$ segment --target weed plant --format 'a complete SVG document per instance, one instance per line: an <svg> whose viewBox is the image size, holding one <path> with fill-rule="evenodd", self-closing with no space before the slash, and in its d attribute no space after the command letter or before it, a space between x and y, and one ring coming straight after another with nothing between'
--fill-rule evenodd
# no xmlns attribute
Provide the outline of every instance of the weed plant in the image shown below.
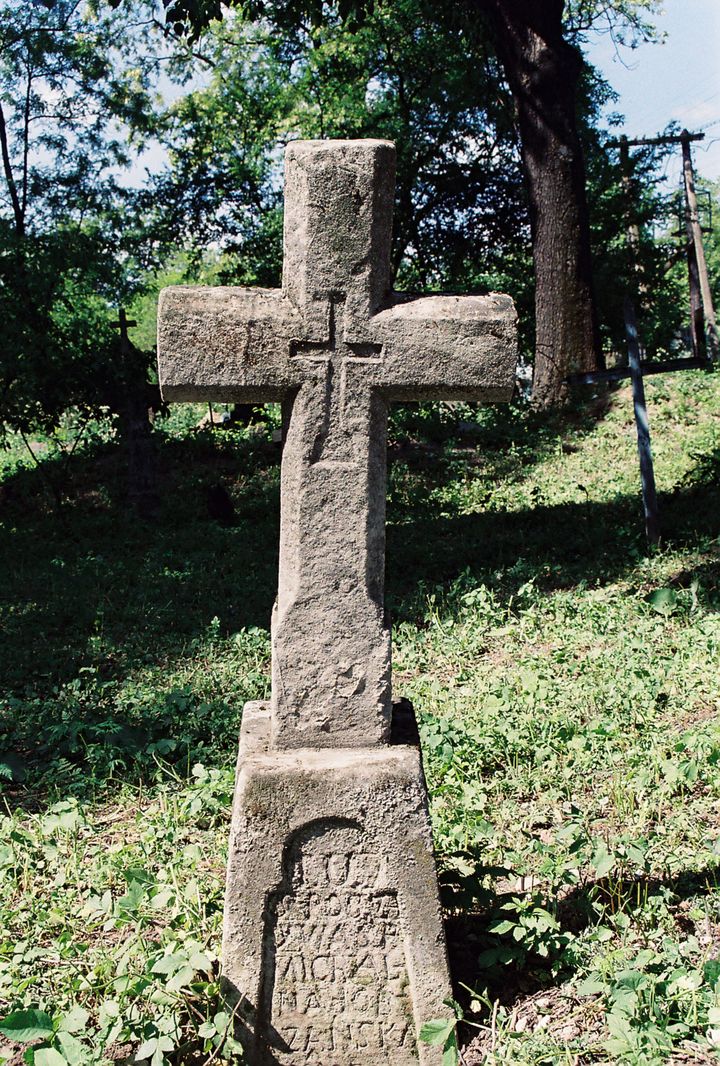
<svg viewBox="0 0 720 1066"><path fill-rule="evenodd" d="M715 1063L720 1045L720 419L720 378L696 373L647 382L664 536L662 549L649 557L644 547L631 402L626 389L595 398L565 415L541 416L520 405L488 410L460 405L411 406L394 411L391 428L388 521L388 602L393 619L394 692L412 699L419 717L457 1002L434 1036L448 1044L447 1061L474 1063ZM238 729L243 703L269 694L269 619L276 586L280 451L265 423L242 430L194 430L203 410L174 410L158 434L162 505L157 523L141 523L125 507L121 456L106 426L92 427L71 457L38 447L42 469L13 441L0 474L0 627L0 1060L51 1066L137 1062L161 1064L238 1062L232 1023L218 991L218 959L224 868ZM219 482L233 498L238 521L222 527L207 516L205 490Z"/></svg>

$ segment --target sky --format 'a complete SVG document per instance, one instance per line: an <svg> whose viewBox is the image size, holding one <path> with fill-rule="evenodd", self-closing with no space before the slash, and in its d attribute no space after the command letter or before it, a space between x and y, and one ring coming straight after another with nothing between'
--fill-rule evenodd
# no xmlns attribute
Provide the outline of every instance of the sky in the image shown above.
<svg viewBox="0 0 720 1066"><path fill-rule="evenodd" d="M705 140L692 145L697 172L707 178L720 179L720 0L665 0L663 14L654 19L659 30L666 35L664 43L639 45L638 49L616 48L609 34L595 35L586 49L589 60L600 69L620 98L611 108L625 116L625 124L616 131L631 138L658 135L672 120L694 132L706 131ZM680 150L667 163L667 179L674 185L680 178Z"/></svg>

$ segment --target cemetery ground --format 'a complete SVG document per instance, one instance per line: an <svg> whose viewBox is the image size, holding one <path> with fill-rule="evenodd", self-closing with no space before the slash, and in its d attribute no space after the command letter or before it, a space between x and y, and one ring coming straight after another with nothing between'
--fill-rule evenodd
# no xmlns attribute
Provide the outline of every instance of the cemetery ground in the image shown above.
<svg viewBox="0 0 720 1066"><path fill-rule="evenodd" d="M464 1063L716 1063L720 1034L720 377L697 372L649 380L647 388L665 542L651 558L644 547L632 408L627 388L596 398L570 414L541 417L520 406L479 409L438 404L397 410L391 423L387 594L393 622L394 693L412 699L418 713L461 1023L458 1028ZM100 425L71 454L40 440L38 468L17 441L0 459L0 626L0 1061L48 1066L118 1062L223 1063L236 1053L217 984L224 870L240 711L245 701L268 695L269 617L276 585L280 455L267 424L220 432L194 429L203 409L184 406L166 418L158 445L163 502L157 523L143 523L126 513L120 452ZM221 482L237 509L235 524L221 525L207 514L206 489ZM58 510L47 481L67 495Z"/></svg>

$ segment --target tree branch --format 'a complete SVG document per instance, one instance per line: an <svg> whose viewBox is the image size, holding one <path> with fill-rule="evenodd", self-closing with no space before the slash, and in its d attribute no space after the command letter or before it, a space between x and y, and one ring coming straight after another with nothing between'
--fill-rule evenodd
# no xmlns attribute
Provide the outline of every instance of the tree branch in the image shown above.
<svg viewBox="0 0 720 1066"><path fill-rule="evenodd" d="M32 80L32 68L28 59L27 72L27 83L24 107L23 146L22 191L22 213L24 218L26 213L27 205L28 181L29 139L30 113L30 107Z"/></svg>
<svg viewBox="0 0 720 1066"><path fill-rule="evenodd" d="M24 213L21 205L13 172L9 151L6 123L1 101L0 104L0 147L2 155L3 168L14 214L17 234L22 237L25 232L25 224Z"/></svg>

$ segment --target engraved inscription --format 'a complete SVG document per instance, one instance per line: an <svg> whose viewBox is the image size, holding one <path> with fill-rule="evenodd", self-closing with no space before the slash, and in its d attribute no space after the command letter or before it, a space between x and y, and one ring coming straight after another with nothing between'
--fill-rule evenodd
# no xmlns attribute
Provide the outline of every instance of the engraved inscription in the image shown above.
<svg viewBox="0 0 720 1066"><path fill-rule="evenodd" d="M362 450L355 439L355 431L363 428L364 420L355 410L358 406L365 407L368 401L370 379L362 383L368 369L381 364L382 345L351 343L344 339L344 328L341 337L337 336L335 303L331 301L329 317L329 340L325 342L291 342L291 358L304 363L309 371L314 367L314 373L307 373L306 389L311 381L315 396L317 431L310 459L311 463L326 466L357 466L363 459Z"/></svg>
<svg viewBox="0 0 720 1066"><path fill-rule="evenodd" d="M397 895L388 886L385 857L367 852L363 831L347 822L328 821L305 828L287 852L284 883L269 901L265 946L265 982L261 1013L269 1048L266 1062L286 1066L334 1066L334 1061L365 1066L417 1066L417 1058L407 965Z"/></svg>

